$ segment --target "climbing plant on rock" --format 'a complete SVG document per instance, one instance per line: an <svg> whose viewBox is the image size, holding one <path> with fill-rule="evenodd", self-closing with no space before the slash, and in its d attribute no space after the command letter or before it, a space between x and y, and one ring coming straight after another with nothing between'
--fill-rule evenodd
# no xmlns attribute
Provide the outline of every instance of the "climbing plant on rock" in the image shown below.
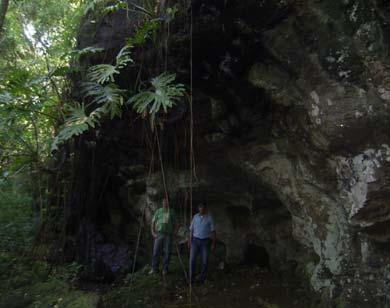
<svg viewBox="0 0 390 308"><path fill-rule="evenodd" d="M128 100L128 103L132 104L135 111L140 114L149 114L154 116L162 109L165 113L171 108L175 105L176 101L185 94L185 89L183 84L175 84L176 74L170 74L165 72L160 75L156 77L154 77L151 81L152 88L148 90L143 91L135 95Z"/></svg>
<svg viewBox="0 0 390 308"><path fill-rule="evenodd" d="M120 117L124 106L129 105L138 113L145 117L149 116L153 127L156 116L160 111L167 113L185 93L184 85L179 83L175 83L176 75L165 72L151 79L150 87L135 94L128 90L119 88L115 81L115 77L119 75L121 70L129 64L135 63L131 57L131 49L135 46L143 45L148 39L151 39L161 23L160 19L153 15L148 16L145 21L139 28L133 37L128 38L126 45L120 50L115 59L115 63L105 63L94 65L88 68L86 74L86 80L81 85L84 98L89 100L87 104L73 103L69 107L65 108L68 114L64 124L59 133L55 138L51 148L52 151L57 149L60 144L87 131L91 127L97 126L104 117L108 116L112 119L117 116ZM88 47L81 50L73 52L73 56L77 57L90 54L100 53L103 49L92 47ZM123 9L123 1L118 1L116 5L105 7L111 11ZM89 4L93 6L101 4L106 1L95 0ZM172 19L175 11L171 10L167 12ZM136 81L132 88L137 88L138 85ZM137 6L137 10L142 9ZM91 110L92 109L88 114L87 110Z"/></svg>
<svg viewBox="0 0 390 308"><path fill-rule="evenodd" d="M120 116L122 112L122 108L124 101L124 95L128 92L117 87L114 76L119 74L121 70L129 63L133 62L130 56L130 50L131 46L127 45L121 49L116 58L115 64L100 64L90 67L87 72L88 81L82 83L82 90L86 98L90 98L90 105L98 106L87 115L84 104L74 103L67 105L68 116L58 135L55 138L51 147L52 151L57 150L59 145L64 142L87 131L90 127L94 127L100 124L100 119L104 116L108 114L112 120L115 116ZM100 52L102 50L88 47L86 49L79 52L79 54L92 53Z"/></svg>
<svg viewBox="0 0 390 308"><path fill-rule="evenodd" d="M121 69L125 67L128 63L132 63L133 61L130 56L130 50L131 46L126 46L121 49L117 56L115 65L107 64L101 64L95 65L89 68L87 76L90 81L100 84L104 84L108 82L115 82L114 75L119 74Z"/></svg>

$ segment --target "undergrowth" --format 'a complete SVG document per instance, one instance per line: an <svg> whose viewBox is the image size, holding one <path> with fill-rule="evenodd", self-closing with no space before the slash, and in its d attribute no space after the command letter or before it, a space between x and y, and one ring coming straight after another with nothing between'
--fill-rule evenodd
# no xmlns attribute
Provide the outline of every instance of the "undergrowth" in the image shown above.
<svg viewBox="0 0 390 308"><path fill-rule="evenodd" d="M72 285L77 276L80 266L77 262L53 267L45 260L34 258L32 254L34 239L38 225L38 211L35 207L30 193L23 189L24 185L19 185L19 180L7 181L1 179L0 184L0 308L18 308L27 307L31 308L52 307L68 307L87 308L96 307L98 300L98 294L75 290Z"/></svg>

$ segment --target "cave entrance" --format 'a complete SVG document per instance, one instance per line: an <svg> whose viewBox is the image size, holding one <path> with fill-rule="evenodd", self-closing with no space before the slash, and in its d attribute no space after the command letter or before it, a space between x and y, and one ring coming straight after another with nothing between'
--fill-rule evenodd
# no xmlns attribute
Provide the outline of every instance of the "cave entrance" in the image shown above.
<svg viewBox="0 0 390 308"><path fill-rule="evenodd" d="M225 161L219 161L212 166L208 165L206 169L198 165L198 176L202 178L204 184L193 187L192 199L193 203L193 216L197 211L197 205L202 202L207 204L209 211L213 217L216 225L218 243L217 252L214 261L218 267L221 263L228 264L231 269L236 265L247 265L270 269L277 272L290 271L295 269L299 259L304 252L303 247L293 238L292 225L292 217L288 209L281 201L276 193L261 183L255 178L249 176L240 169L236 168ZM186 232L189 224L189 210L185 219L182 224ZM175 194L184 195L187 190L183 189ZM183 200L183 197L176 197L175 200Z"/></svg>
<svg viewBox="0 0 390 308"><path fill-rule="evenodd" d="M245 254L245 263L251 266L255 266L256 265L260 267L270 268L270 264L269 255L267 251L264 247L251 243L252 244L248 244Z"/></svg>

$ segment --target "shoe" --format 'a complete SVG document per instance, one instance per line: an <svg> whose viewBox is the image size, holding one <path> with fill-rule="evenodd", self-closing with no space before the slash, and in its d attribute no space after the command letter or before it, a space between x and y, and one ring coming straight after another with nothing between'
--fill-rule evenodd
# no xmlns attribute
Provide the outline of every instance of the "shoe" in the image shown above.
<svg viewBox="0 0 390 308"><path fill-rule="evenodd" d="M168 272L167 270L163 270L162 273L163 276L165 276L169 273Z"/></svg>
<svg viewBox="0 0 390 308"><path fill-rule="evenodd" d="M150 275L154 275L158 273L152 269L151 269L148 274Z"/></svg>

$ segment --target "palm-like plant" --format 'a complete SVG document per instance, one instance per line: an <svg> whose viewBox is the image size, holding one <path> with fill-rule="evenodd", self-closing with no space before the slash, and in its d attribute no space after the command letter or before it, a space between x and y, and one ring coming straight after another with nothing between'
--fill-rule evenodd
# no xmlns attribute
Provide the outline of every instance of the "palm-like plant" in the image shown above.
<svg viewBox="0 0 390 308"><path fill-rule="evenodd" d="M141 92L130 98L128 101L129 104L132 104L137 113L143 114L148 113L153 116L157 113L162 109L163 109L165 113L176 104L176 101L185 94L184 84L174 84L176 76L175 74L169 74L165 71L164 73L152 79L151 83L153 88L149 90Z"/></svg>
<svg viewBox="0 0 390 308"><path fill-rule="evenodd" d="M102 48L95 47L91 46L89 46L79 50L73 50L68 53L71 56L75 56L73 57L78 58L81 56L94 54L103 52L105 50Z"/></svg>
<svg viewBox="0 0 390 308"><path fill-rule="evenodd" d="M100 64L92 66L88 70L87 76L90 81L102 84L109 82L114 82L114 75L119 74L120 70L124 67L130 62L132 63L133 61L130 56L130 50L131 46L126 46L117 54L116 61L115 65L107 64Z"/></svg>
<svg viewBox="0 0 390 308"><path fill-rule="evenodd" d="M76 104L73 106L68 106L70 116L66 120L62 129L52 144L52 150L58 149L58 145L63 142L83 133L89 129L89 127L94 127L99 124L101 117L105 115L109 115L111 119L121 115L124 100L123 96L126 91L118 88L114 81L114 75L119 73L120 69L124 68L128 63L133 61L130 57L130 50L131 46L127 45L117 55L115 65L103 64L92 66L88 71L87 76L90 81L82 83L82 91L85 97L91 98L91 105L95 104L100 105L87 116L84 105ZM92 48L85 52L98 52L101 50L96 50Z"/></svg>
<svg viewBox="0 0 390 308"><path fill-rule="evenodd" d="M86 82L81 86L84 86L82 90L85 96L92 98L92 104L99 104L101 105L105 103L112 103L119 102L123 101L123 93L127 91L118 88L115 84L109 83L111 84L103 85L98 83L90 82Z"/></svg>
<svg viewBox="0 0 390 308"><path fill-rule="evenodd" d="M53 143L51 147L51 151L58 149L58 145L64 141L72 138L72 137L80 135L89 129L89 127L94 127L99 124L99 119L101 118L103 111L101 108L96 109L89 115L86 114L84 105L81 105L75 102L74 106L66 105L67 110L68 108L69 115L59 134L55 138Z"/></svg>

